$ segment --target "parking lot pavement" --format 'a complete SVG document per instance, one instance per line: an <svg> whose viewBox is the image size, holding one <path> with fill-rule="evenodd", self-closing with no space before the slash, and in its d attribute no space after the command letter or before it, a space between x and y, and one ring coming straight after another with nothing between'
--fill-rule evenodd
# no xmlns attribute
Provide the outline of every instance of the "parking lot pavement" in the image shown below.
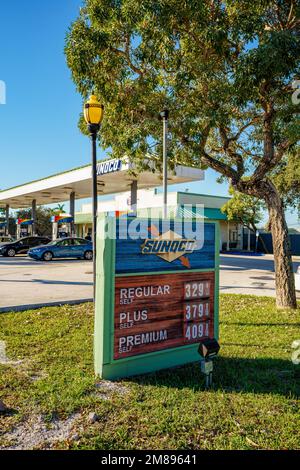
<svg viewBox="0 0 300 470"><path fill-rule="evenodd" d="M93 278L92 271L93 267L92 262L80 260L56 260L48 263L35 261L25 256L17 256L14 258L8 258L0 257L0 310L9 307L39 305L59 302L64 303L77 301L91 299L93 295Z"/></svg>
<svg viewBox="0 0 300 470"><path fill-rule="evenodd" d="M48 263L31 260L25 256L18 256L14 258L6 258L0 257L0 312L13 307L28 306L59 303L64 303L88 300L92 300L93 288L92 262L77 260L56 260ZM274 269L274 263L272 255L258 256L259 257L234 255L228 255L220 256L220 292L225 293L248 294L263 296L275 296ZM294 257L294 271L300 264L300 257Z"/></svg>
<svg viewBox="0 0 300 470"><path fill-rule="evenodd" d="M247 294L262 296L270 296L275 297L275 287L274 264L273 255L255 256L244 256L228 254L222 255L220 257L220 291L224 293ZM300 257L293 257L294 273L300 264ZM297 296L300 297L300 292L297 292Z"/></svg>

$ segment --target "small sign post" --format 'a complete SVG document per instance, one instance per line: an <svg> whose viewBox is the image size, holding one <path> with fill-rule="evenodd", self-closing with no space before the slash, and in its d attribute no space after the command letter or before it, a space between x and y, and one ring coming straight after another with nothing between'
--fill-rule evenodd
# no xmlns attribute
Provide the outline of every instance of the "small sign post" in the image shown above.
<svg viewBox="0 0 300 470"><path fill-rule="evenodd" d="M198 348L201 341L214 338L218 340L218 298L219 270L218 251L219 243L218 224L213 222L204 223L203 220L185 220L179 223L175 220L169 220L169 229L165 230L165 221L158 219L149 223L144 219L128 217L117 219L106 214L98 222L97 246L96 306L95 311L95 373L106 379L114 379L162 369L199 360ZM190 233L194 224L203 224L203 240L194 240L191 236L185 237L186 227ZM139 228L139 236L132 237L130 230L131 224Z"/></svg>

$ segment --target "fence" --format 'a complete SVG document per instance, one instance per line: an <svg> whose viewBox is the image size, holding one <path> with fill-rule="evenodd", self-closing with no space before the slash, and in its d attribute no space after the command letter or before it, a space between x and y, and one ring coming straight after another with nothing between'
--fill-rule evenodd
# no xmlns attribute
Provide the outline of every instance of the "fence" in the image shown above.
<svg viewBox="0 0 300 470"><path fill-rule="evenodd" d="M273 248L272 237L271 233L261 233L259 237L257 251L265 253L273 254ZM289 238L290 242L292 255L296 255L300 256L300 234L289 234ZM251 250L255 251L256 238L255 234L251 234L250 239L250 244ZM243 240L243 249L246 250L248 249L248 235L244 233Z"/></svg>

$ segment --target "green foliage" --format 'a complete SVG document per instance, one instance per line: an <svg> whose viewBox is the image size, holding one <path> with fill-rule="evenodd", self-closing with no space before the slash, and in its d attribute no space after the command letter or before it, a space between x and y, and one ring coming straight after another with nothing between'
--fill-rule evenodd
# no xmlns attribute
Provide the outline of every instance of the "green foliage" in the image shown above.
<svg viewBox="0 0 300 470"><path fill-rule="evenodd" d="M255 232L256 232L257 228L257 224L262 221L263 216L262 211L264 207L262 202L258 199L236 191L232 188L230 188L230 194L232 197L221 209L223 213L225 213L229 221L237 221L246 227Z"/></svg>
<svg viewBox="0 0 300 470"><path fill-rule="evenodd" d="M52 232L52 228L51 217L53 214L51 209L41 206L36 207L36 231L37 235L44 236L50 236ZM19 210L16 214L16 218L31 218L32 213L31 209L25 209L23 210Z"/></svg>
<svg viewBox="0 0 300 470"><path fill-rule="evenodd" d="M78 440L67 438L52 445L52 449L110 449L114 450L135 449L293 449L299 448L299 367L291 363L291 343L299 337L299 323L297 313L286 310L276 311L274 299L251 296L221 295L220 325L221 349L215 364L213 389L207 391L204 387L204 380L198 363L112 383L99 381L96 387L93 366L93 304L47 308L39 310L1 315L0 340L5 341L8 360L18 362L0 365L0 378L1 400L17 412L10 416L0 416L0 447L10 443L6 433L26 422L26 435L32 431L39 416L47 418L50 426L54 417L63 420L75 412L80 414L79 420L74 424L70 436L78 434ZM99 415L99 421L93 424L88 421L88 414L92 411ZM43 441L38 448L49 449L49 443ZM19 434L19 443L24 443L25 435Z"/></svg>
<svg viewBox="0 0 300 470"><path fill-rule="evenodd" d="M185 1L171 0L85 0L78 19L74 22L67 36L65 50L67 62L78 90L85 99L92 89L106 107L101 133L101 144L104 149L110 149L114 156L121 158L126 154L136 165L138 170L144 168L146 156L161 166L162 150L162 127L158 120L158 112L165 108L169 108L169 166L181 164L205 168L210 167L222 175L237 191L264 200L268 209L275 253L276 284L278 306L296 306L296 301L284 210L281 197L271 179L299 141L300 129L300 106L292 103L292 83L300 74L299 0L275 0L227 1L197 0ZM81 117L79 126L83 132L87 132ZM278 231L278 220L282 229Z"/></svg>
<svg viewBox="0 0 300 470"><path fill-rule="evenodd" d="M66 213L65 209L64 211L65 204L58 204L55 208L51 209L50 208L51 214L52 215L58 215Z"/></svg>
<svg viewBox="0 0 300 470"><path fill-rule="evenodd" d="M300 151L299 147L294 148L288 156L284 158L274 175L274 181L282 196L287 207L291 207L297 210L300 219Z"/></svg>
<svg viewBox="0 0 300 470"><path fill-rule="evenodd" d="M110 148L115 156L128 155L137 162L143 162L146 153L156 161L161 157L161 129L157 117L160 110L165 107L170 108L170 165L178 162L205 167L209 165L229 178L241 180L260 167L264 178L277 163L273 160L262 170L261 163L267 157L264 153L264 114L271 102L272 106L272 131L276 151L281 152L283 144L286 152L298 137L300 128L291 99L291 82L299 72L300 39L297 32L299 5L297 1L286 2L280 1L215 1L143 0L139 2L132 0L86 0L79 17L73 24L67 36L66 49L67 62L78 90L85 98L93 89L105 106L105 116L101 132L101 145L106 149ZM80 127L86 133L86 128L81 118Z"/></svg>

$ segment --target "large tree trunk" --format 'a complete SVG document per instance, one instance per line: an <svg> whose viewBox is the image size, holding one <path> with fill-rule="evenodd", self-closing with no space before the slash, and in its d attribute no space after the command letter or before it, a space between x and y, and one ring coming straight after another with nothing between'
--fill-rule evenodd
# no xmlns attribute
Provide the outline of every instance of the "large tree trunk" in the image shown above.
<svg viewBox="0 0 300 470"><path fill-rule="evenodd" d="M272 235L275 270L276 302L278 308L297 308L296 294L295 289L295 281L292 262L288 232L285 216L283 203L279 193L273 183L268 179L263 179L255 185L251 182L247 181L240 181L234 185L238 191L263 199L267 204L269 215L269 224Z"/></svg>
<svg viewBox="0 0 300 470"><path fill-rule="evenodd" d="M268 207L270 228L272 235L275 269L276 303L278 308L297 308L295 288L295 284L290 247L288 232L282 200L276 189L272 183L270 183L269 191L265 198Z"/></svg>

